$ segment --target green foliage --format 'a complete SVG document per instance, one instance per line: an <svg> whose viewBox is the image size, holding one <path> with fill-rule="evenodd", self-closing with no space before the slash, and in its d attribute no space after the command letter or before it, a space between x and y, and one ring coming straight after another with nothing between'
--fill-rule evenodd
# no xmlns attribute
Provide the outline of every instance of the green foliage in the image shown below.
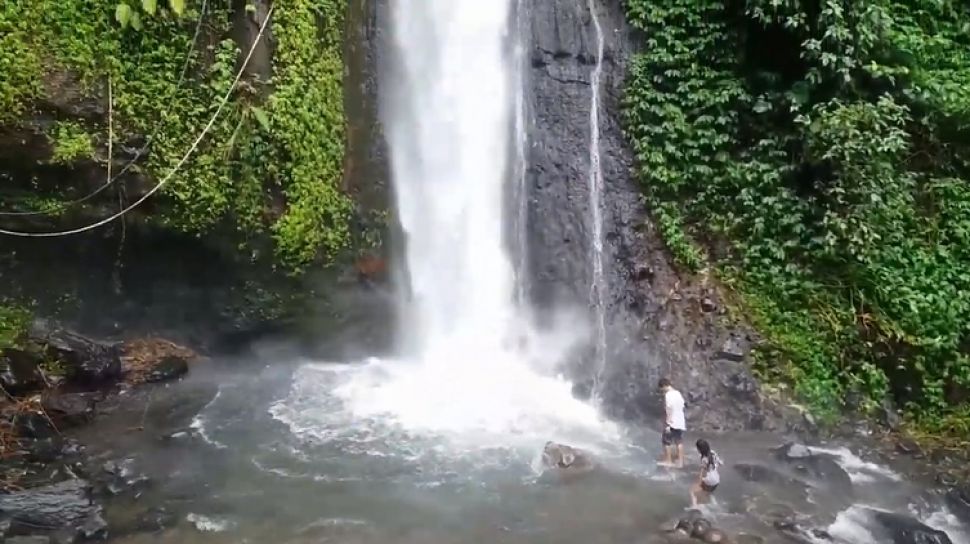
<svg viewBox="0 0 970 544"><path fill-rule="evenodd" d="M49 134L53 148L51 162L58 164L68 164L80 159L92 158L94 154L94 147L91 135L79 123L66 121L55 124Z"/></svg>
<svg viewBox="0 0 970 544"><path fill-rule="evenodd" d="M0 301L0 351L18 345L27 329L31 316L30 312L25 308L7 301Z"/></svg>
<svg viewBox="0 0 970 544"><path fill-rule="evenodd" d="M31 33L38 23L38 12L32 8L33 0L5 0L0 12L0 87L0 123L14 119L21 114L26 106L41 90L41 59L36 50L31 46L32 40Z"/></svg>
<svg viewBox="0 0 970 544"><path fill-rule="evenodd" d="M108 77L113 85L116 141L152 135L150 150L142 167L152 180L172 175L161 195L156 219L172 228L198 235L226 226L234 227L243 241L264 233L275 240L277 258L288 270L299 270L318 259L329 259L347 243L351 205L340 189L344 134L341 50L344 6L335 0L301 0L278 5L273 18L274 50L273 82L245 78L195 153L178 169L177 164L214 114L233 79L243 53L232 39L231 8L224 2L209 2L198 48L193 52L184 81L179 79L200 16L201 2L138 0L95 2L87 0L10 0L0 7L0 34L0 67L5 75L0 88L0 120L13 120L41 94L43 70L68 71L80 77L86 92L103 101ZM81 138L78 130L67 131L63 123L52 133L58 161L92 154L90 137Z"/></svg>
<svg viewBox="0 0 970 544"><path fill-rule="evenodd" d="M672 252L688 265L679 240L691 238L729 249L715 264L741 296L746 317L768 339L758 352L759 371L767 378L791 383L796 393L827 417L852 393L870 408L890 393L924 428L957 429L954 419L970 412L970 154L966 131L970 117L970 7L953 0L849 3L833 0L748 0L730 5L712 0L626 0L629 21L645 34L645 48L634 60L625 100L626 130L635 150L648 203Z"/></svg>

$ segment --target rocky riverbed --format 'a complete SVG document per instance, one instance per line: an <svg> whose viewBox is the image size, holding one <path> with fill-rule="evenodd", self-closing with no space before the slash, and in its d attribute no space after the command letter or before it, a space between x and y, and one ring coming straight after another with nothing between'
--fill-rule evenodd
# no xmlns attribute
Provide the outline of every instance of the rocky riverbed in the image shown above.
<svg viewBox="0 0 970 544"><path fill-rule="evenodd" d="M71 542L106 539L119 542L406 542L689 542L880 542L939 544L966 542L970 520L970 493L942 457L914 454L872 437L826 440L769 433L704 434L727 462L715 503L690 512L686 491L697 467L680 471L657 468L658 436L651 430L627 429L611 444L572 445L535 437L535 442L460 449L448 440L379 433L371 422L347 423L342 432L328 423L336 409L314 403L326 397L339 368L304 360L286 344L257 346L244 355L178 364L172 359L191 352L167 342L142 340L114 347L105 367L114 377L90 391L69 379L40 395L45 412L22 409L9 421L19 431L18 450L3 461L8 484L0 500L4 531L9 542ZM149 362L148 345L156 346L157 356Z"/></svg>

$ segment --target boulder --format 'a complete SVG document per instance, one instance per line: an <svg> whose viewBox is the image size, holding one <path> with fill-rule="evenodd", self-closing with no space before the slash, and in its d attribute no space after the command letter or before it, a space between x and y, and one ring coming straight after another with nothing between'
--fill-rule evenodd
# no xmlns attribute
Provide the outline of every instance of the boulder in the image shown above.
<svg viewBox="0 0 970 544"><path fill-rule="evenodd" d="M122 361L125 374L129 382L138 383L150 382L154 383L174 380L182 377L189 371L190 363L200 359L199 355L190 349L161 338L144 338L124 343Z"/></svg>
<svg viewBox="0 0 970 544"><path fill-rule="evenodd" d="M87 422L94 416L96 403L100 400L100 396L92 393L64 393L55 391L46 393L41 397L42 407L60 429L83 424Z"/></svg>
<svg viewBox="0 0 970 544"><path fill-rule="evenodd" d="M166 356L151 367L145 379L145 382L154 383L179 379L189 371L189 367L188 362L185 358L177 356Z"/></svg>
<svg viewBox="0 0 970 544"><path fill-rule="evenodd" d="M12 526L31 530L42 529L49 531L67 529L87 538L97 538L105 534L106 526L101 516L101 508L90 500L88 483L83 480L73 479L41 487L0 495L0 514L11 520Z"/></svg>
<svg viewBox="0 0 970 544"><path fill-rule="evenodd" d="M964 523L970 525L970 485L964 485L953 488L947 492L946 497L947 503L954 515L960 519Z"/></svg>
<svg viewBox="0 0 970 544"><path fill-rule="evenodd" d="M591 470L595 467L595 463L590 455L585 451L566 445L556 443L551 441L546 443L542 456L542 461L544 466L551 469L566 470L570 472L587 472Z"/></svg>
<svg viewBox="0 0 970 544"><path fill-rule="evenodd" d="M928 526L913 517L906 515L874 510L870 510L869 513L878 530L885 542L895 544L953 544L947 533Z"/></svg>
<svg viewBox="0 0 970 544"><path fill-rule="evenodd" d="M791 483L796 482L804 488L804 484L772 468L757 464L745 463L736 463L733 466L739 475L746 481L757 483Z"/></svg>
<svg viewBox="0 0 970 544"><path fill-rule="evenodd" d="M829 485L841 490L851 491L852 487L851 478L834 457L824 454L815 453L807 446L795 443L788 443L773 450L777 459L789 463L797 471L812 479Z"/></svg>
<svg viewBox="0 0 970 544"><path fill-rule="evenodd" d="M88 386L100 385L118 379L121 375L120 350L118 344L102 342L87 337L75 332L52 325L44 321L36 321L30 333L32 340L44 346L47 357L56 360L63 366L67 379L72 382Z"/></svg>
<svg viewBox="0 0 970 544"><path fill-rule="evenodd" d="M42 413L25 411L14 415L14 423L17 435L20 437L29 439L42 440L56 437L59 433L47 416Z"/></svg>
<svg viewBox="0 0 970 544"><path fill-rule="evenodd" d="M13 395L18 395L39 389L45 385L43 376L39 369L40 364L43 360L43 355L33 351L14 348L6 348L0 358L0 383L7 392Z"/></svg>

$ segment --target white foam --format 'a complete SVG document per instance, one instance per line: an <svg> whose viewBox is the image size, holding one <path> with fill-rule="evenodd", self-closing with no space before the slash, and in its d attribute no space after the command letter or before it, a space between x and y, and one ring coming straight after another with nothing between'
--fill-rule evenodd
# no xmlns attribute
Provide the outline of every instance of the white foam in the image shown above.
<svg viewBox="0 0 970 544"><path fill-rule="evenodd" d="M927 525L935 529L946 532L954 544L970 544L970 528L963 524L946 506L934 511L927 516L922 517L921 521Z"/></svg>
<svg viewBox="0 0 970 544"><path fill-rule="evenodd" d="M189 513L186 518L189 522L193 524L197 530L204 532L222 532L227 530L234 526L232 522L228 520L216 518L194 513Z"/></svg>
<svg viewBox="0 0 970 544"><path fill-rule="evenodd" d="M849 544L872 544L878 542L868 527L869 522L869 518L864 507L857 506L853 506L839 513L835 521L829 526L828 531L829 535L841 542Z"/></svg>
<svg viewBox="0 0 970 544"><path fill-rule="evenodd" d="M196 431L196 434L200 437L207 443L218 449L228 449L227 445L220 442L211 437L206 427L207 421L204 414L220 397L222 393L220 388L216 393L212 399L205 405L193 419L190 424L190 428Z"/></svg>
<svg viewBox="0 0 970 544"><path fill-rule="evenodd" d="M835 448L809 447L813 453L830 455L834 457L841 467L846 471L853 483L871 483L879 480L902 481L900 476L887 467L866 461L855 454L845 447Z"/></svg>

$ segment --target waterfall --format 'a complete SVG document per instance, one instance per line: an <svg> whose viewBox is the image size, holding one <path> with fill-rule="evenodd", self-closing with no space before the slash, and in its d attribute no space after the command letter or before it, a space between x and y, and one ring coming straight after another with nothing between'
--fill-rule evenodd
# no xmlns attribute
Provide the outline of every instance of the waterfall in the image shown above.
<svg viewBox="0 0 970 544"><path fill-rule="evenodd" d="M521 276L525 259L525 160L528 126L523 93L524 50L517 41L524 33L523 13L529 0L396 0L389 4L394 61L382 78L385 98L382 115L388 141L397 212L404 239L406 289L400 289L402 313L399 336L408 340L394 359L377 359L337 372L333 391L340 401L340 413L329 412L325 417L369 427L368 436L388 436L391 443L404 436L429 435L507 446L523 439L530 448L556 438L578 443L613 431L594 407L572 397L572 384L555 373L569 352L583 344L582 324L571 322L562 329L539 332L531 324Z"/></svg>
<svg viewBox="0 0 970 544"><path fill-rule="evenodd" d="M529 143L529 119L525 96L526 84L527 56L524 42L527 38L529 0L517 0L515 12L515 20L513 40L514 72L514 157L512 175L513 185L511 207L513 211L512 224L512 245L515 257L516 285L516 302L524 307L527 302L528 276L529 278L527 230L528 226L527 150Z"/></svg>
<svg viewBox="0 0 970 544"><path fill-rule="evenodd" d="M590 77L591 99L589 121L590 125L589 166L588 178L591 233L590 250L591 277L589 302L594 318L594 394L598 392L599 379L606 366L607 348L606 321L606 297L608 290L604 268L602 202L603 176L600 158L600 132L599 121L601 105L600 100L600 92L603 60L605 47L603 31L596 11L595 0L588 0L588 7L595 32L596 44L596 61Z"/></svg>

